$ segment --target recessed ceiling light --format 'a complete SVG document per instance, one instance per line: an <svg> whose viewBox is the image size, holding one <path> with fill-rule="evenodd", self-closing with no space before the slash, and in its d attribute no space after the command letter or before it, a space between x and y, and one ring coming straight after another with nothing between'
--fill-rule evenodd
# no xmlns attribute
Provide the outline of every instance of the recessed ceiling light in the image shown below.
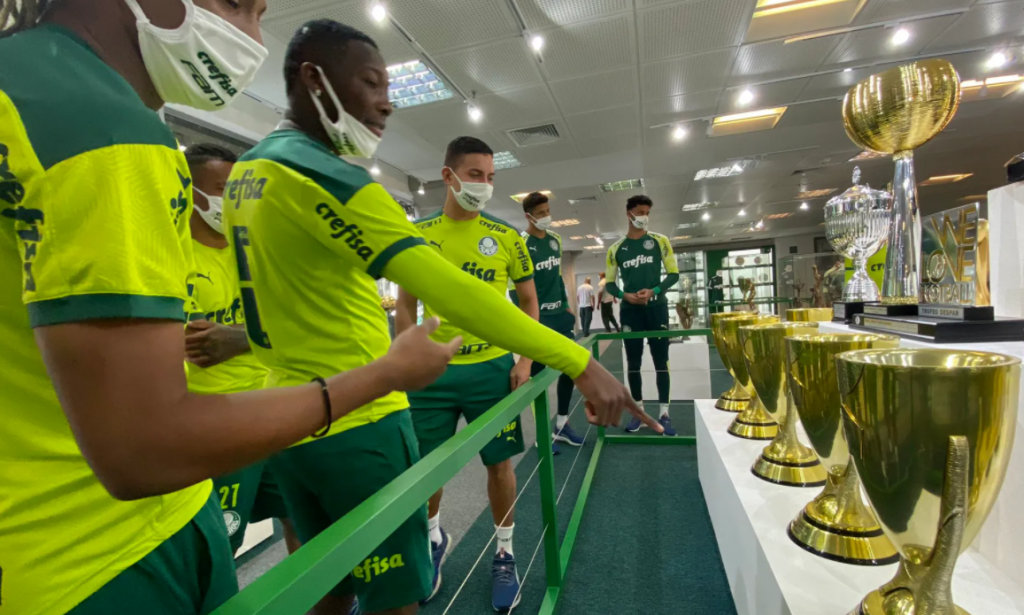
<svg viewBox="0 0 1024 615"><path fill-rule="evenodd" d="M535 191L519 193L520 194L511 195L512 199L518 202L522 202L527 196L533 192L538 192L543 195L549 196L553 193L549 190L541 190L539 191Z"/></svg>
<svg viewBox="0 0 1024 615"><path fill-rule="evenodd" d="M900 27L893 35L892 39L892 44L898 46L902 45L906 43L910 40L911 36L910 31L906 28Z"/></svg>
<svg viewBox="0 0 1024 615"><path fill-rule="evenodd" d="M535 51L539 52L543 47L545 42L543 37L539 35L534 35L530 41L530 45Z"/></svg>
<svg viewBox="0 0 1024 615"><path fill-rule="evenodd" d="M738 216L743 217L747 216L746 215L745 209L741 209L738 213Z"/></svg>
<svg viewBox="0 0 1024 615"><path fill-rule="evenodd" d="M429 67L418 60L387 66L389 84L388 91L388 98L395 108L406 108L418 105L450 99L454 95Z"/></svg>
<svg viewBox="0 0 1024 615"><path fill-rule="evenodd" d="M673 138L678 141L685 139L688 134L687 130L681 125L675 127L673 131Z"/></svg>
<svg viewBox="0 0 1024 615"><path fill-rule="evenodd" d="M423 195L425 194L425 188L423 183L421 182L418 190L418 194Z"/></svg>
<svg viewBox="0 0 1024 615"><path fill-rule="evenodd" d="M737 104L740 106L745 106L751 103L755 100L755 95L753 91L749 89L744 89L739 95L737 99Z"/></svg>
<svg viewBox="0 0 1024 615"><path fill-rule="evenodd" d="M381 2L374 2L371 7L370 14L374 21L379 23L384 21L387 17L387 13L386 8Z"/></svg>
<svg viewBox="0 0 1024 615"><path fill-rule="evenodd" d="M375 162L374 164L370 169L370 173L375 176L380 175L381 171L379 167Z"/></svg>
<svg viewBox="0 0 1024 615"><path fill-rule="evenodd" d="M510 151L503 151L495 153L493 158L494 164L494 169L499 170L519 167L523 165Z"/></svg>
<svg viewBox="0 0 1024 615"><path fill-rule="evenodd" d="M764 228L764 224L763 220L760 220L756 223L755 228L760 229Z"/></svg>
<svg viewBox="0 0 1024 615"><path fill-rule="evenodd" d="M603 192L610 192L636 189L644 187L644 181L641 177L640 179L632 179L600 184L599 189Z"/></svg>
<svg viewBox="0 0 1024 615"><path fill-rule="evenodd" d="M711 216L709 212L705 212L701 217L701 219L705 221L709 221L711 218Z"/></svg>
<svg viewBox="0 0 1024 615"><path fill-rule="evenodd" d="M853 71L853 69L851 68L845 68L843 71L843 73L848 73Z"/></svg>
<svg viewBox="0 0 1024 615"><path fill-rule="evenodd" d="M571 218L573 219L568 219L553 221L551 224L552 227L562 227L578 225L581 223L578 219Z"/></svg>
<svg viewBox="0 0 1024 615"><path fill-rule="evenodd" d="M1007 64L1009 60L1006 54L1002 52L994 52L986 62L986 68L991 69L1001 68Z"/></svg>
<svg viewBox="0 0 1024 615"><path fill-rule="evenodd" d="M822 197L827 196L831 194L837 190L835 189L818 189L820 190L801 191L797 196L798 199L810 199Z"/></svg>
<svg viewBox="0 0 1024 615"><path fill-rule="evenodd" d="M927 186L949 184L958 182L973 176L973 173L966 173L962 174L954 174L938 176L934 176L924 181L919 183L919 186Z"/></svg>
<svg viewBox="0 0 1024 615"><path fill-rule="evenodd" d="M810 205L806 202L802 202L799 208L804 211L806 211L810 209Z"/></svg>
<svg viewBox="0 0 1024 615"><path fill-rule="evenodd" d="M764 220L765 219L769 220L782 219L790 217L794 215L793 212L785 212L783 213L778 213L765 216ZM758 220L757 227L759 228L763 226L763 222Z"/></svg>
<svg viewBox="0 0 1024 615"><path fill-rule="evenodd" d="M480 109L474 105L470 104L468 107L468 115L472 121L477 122L481 120L483 115Z"/></svg>

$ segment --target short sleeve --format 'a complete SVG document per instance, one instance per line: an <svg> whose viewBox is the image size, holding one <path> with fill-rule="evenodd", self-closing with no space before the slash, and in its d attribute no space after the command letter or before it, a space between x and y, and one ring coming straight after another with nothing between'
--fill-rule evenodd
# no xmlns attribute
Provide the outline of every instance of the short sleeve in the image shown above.
<svg viewBox="0 0 1024 615"><path fill-rule="evenodd" d="M32 327L103 318L143 318L184 320L188 297L187 281L192 261L187 224L191 211L191 181L179 152L161 145L133 144L111 146L83 153L56 164L35 182L24 206L16 212L22 250L24 273L23 302L27 304Z"/></svg>
<svg viewBox="0 0 1024 615"><path fill-rule="evenodd" d="M662 261L665 267L666 273L671 274L678 274L679 272L678 266L670 241L666 236L659 235L658 239L660 246Z"/></svg>
<svg viewBox="0 0 1024 615"><path fill-rule="evenodd" d="M525 240L519 234L511 234L511 256L509 266L509 278L515 283L519 283L527 281L533 278L534 272L532 261L529 255Z"/></svg>

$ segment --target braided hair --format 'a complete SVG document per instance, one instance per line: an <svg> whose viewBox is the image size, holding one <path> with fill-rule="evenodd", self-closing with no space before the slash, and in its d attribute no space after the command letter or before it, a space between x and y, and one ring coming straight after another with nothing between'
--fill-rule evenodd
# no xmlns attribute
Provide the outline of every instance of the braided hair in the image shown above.
<svg viewBox="0 0 1024 615"><path fill-rule="evenodd" d="M57 0L0 0L0 38L9 36L21 31L27 30L35 27L45 13Z"/></svg>

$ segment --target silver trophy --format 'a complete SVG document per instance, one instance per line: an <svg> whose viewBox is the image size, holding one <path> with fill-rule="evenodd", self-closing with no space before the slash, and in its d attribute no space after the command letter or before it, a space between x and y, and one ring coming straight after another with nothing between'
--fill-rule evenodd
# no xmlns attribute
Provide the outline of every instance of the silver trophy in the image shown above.
<svg viewBox="0 0 1024 615"><path fill-rule="evenodd" d="M859 184L861 173L859 167L855 167L853 175L853 186L840 195L829 200L824 209L826 236L832 247L841 255L853 261L854 269L852 277L844 289L842 301L846 303L879 301L880 295L878 287L866 271L867 260L885 244L891 220L892 197L889 193Z"/></svg>

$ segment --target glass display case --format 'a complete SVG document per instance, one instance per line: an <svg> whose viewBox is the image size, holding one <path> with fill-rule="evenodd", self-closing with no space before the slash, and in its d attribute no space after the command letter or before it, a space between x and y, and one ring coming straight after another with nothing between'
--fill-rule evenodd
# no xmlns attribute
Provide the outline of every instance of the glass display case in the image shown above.
<svg viewBox="0 0 1024 615"><path fill-rule="evenodd" d="M835 253L824 253L787 255L779 259L780 296L789 297L793 308L810 307L831 307L834 302L841 300L846 281L845 258Z"/></svg>
<svg viewBox="0 0 1024 615"><path fill-rule="evenodd" d="M670 329L693 329L706 328L708 324L707 286L706 277L706 257L703 251L683 252L675 254L680 277L679 282L666 292L665 296L669 306L669 317Z"/></svg>
<svg viewBox="0 0 1024 615"><path fill-rule="evenodd" d="M722 263L721 269L715 272L710 285L717 301L722 301L721 309L725 311L750 310L750 305L754 305L758 312L773 313L776 298L775 271L773 250L750 249L730 251Z"/></svg>

